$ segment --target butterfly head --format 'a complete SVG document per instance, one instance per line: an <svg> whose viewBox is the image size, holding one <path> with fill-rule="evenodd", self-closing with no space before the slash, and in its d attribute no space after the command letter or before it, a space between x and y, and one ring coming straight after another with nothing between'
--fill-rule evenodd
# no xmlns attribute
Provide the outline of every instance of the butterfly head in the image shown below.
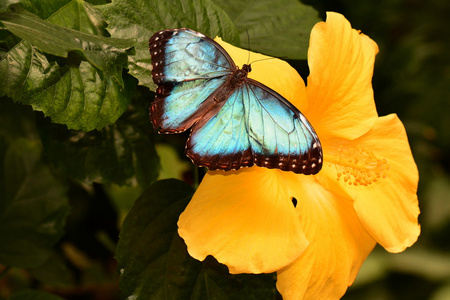
<svg viewBox="0 0 450 300"><path fill-rule="evenodd" d="M242 70L243 70L247 73L251 72L252 68L251 70L251 65L249 64L244 64L242 68Z"/></svg>

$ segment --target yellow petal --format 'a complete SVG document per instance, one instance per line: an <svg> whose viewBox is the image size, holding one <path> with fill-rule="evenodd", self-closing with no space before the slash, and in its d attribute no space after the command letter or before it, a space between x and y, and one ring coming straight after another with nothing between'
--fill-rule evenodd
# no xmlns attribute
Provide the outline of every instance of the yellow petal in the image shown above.
<svg viewBox="0 0 450 300"><path fill-rule="evenodd" d="M361 221L372 237L387 250L391 252L400 252L414 243L420 233L420 227L418 223L419 208L417 198L418 171L411 152L404 127L396 115L392 114L378 119L374 126L368 133L353 141L336 141L335 147L328 145L328 156L324 156L324 162L327 162L318 179L327 189L335 191L342 191L355 201L354 206Z"/></svg>
<svg viewBox="0 0 450 300"><path fill-rule="evenodd" d="M301 102L305 103L306 91L304 81L295 69L291 67L288 63L282 60L236 47L221 40L221 38L216 38L215 41L219 43L228 53L232 58L237 66L240 68L245 64L251 63L252 70L249 74L249 77L258 81L269 87L277 92L301 110L302 109L299 105Z"/></svg>
<svg viewBox="0 0 450 300"><path fill-rule="evenodd" d="M348 287L354 280L361 265L376 243L366 231L360 222L354 210L352 201L335 194L326 190L312 178L308 177L298 181L297 187L298 191L296 197L298 201L297 208L301 225L310 244L303 254L292 264L278 272L277 288L285 300L296 299L325 299L329 300L340 299Z"/></svg>
<svg viewBox="0 0 450 300"><path fill-rule="evenodd" d="M293 261L301 254L308 244L300 227L296 211L287 190L282 181L282 171L253 167L236 171L222 172L220 171L207 173L186 209L181 215L178 222L179 233L186 243L191 256L199 260L204 260L207 255L212 255L220 262L228 266L230 273L252 273L273 272L285 266Z"/></svg>
<svg viewBox="0 0 450 300"><path fill-rule="evenodd" d="M369 130L375 121L377 114L374 102L371 82L373 73L374 58L378 50L376 43L366 36L351 28L350 23L340 14L328 12L326 22L318 23L312 30L308 55L308 62L310 69L310 74L307 81L307 105L302 105L308 108L304 112L316 130L321 139L331 136L352 139L360 136Z"/></svg>

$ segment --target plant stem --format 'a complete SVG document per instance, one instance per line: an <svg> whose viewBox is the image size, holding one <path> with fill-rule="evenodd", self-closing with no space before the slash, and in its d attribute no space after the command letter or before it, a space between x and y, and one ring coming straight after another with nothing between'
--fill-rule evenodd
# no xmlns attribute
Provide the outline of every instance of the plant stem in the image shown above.
<svg viewBox="0 0 450 300"><path fill-rule="evenodd" d="M194 167L194 173L193 184L195 191L198 188L199 184L199 168L195 166Z"/></svg>

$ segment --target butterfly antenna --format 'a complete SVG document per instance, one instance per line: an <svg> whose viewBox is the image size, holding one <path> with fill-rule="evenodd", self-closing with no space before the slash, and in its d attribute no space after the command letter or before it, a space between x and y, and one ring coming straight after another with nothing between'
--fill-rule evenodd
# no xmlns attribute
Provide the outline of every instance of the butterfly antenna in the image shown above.
<svg viewBox="0 0 450 300"><path fill-rule="evenodd" d="M248 57L247 64L249 64L250 58L250 54L251 50L250 45L250 39L248 29L246 28L247 37L248 43Z"/></svg>
<svg viewBox="0 0 450 300"><path fill-rule="evenodd" d="M260 59L252 61L251 63L253 64L253 63L267 60L276 59L280 59L277 57L270 57L268 58Z"/></svg>
<svg viewBox="0 0 450 300"><path fill-rule="evenodd" d="M250 38L249 33L247 27L246 29L248 45L248 56L247 65L253 64L253 63L266 60L274 59L279 58L277 59L282 59L284 60L289 58L287 57L271 57L263 59L261 59L253 61L250 64L250 52L251 54Z"/></svg>

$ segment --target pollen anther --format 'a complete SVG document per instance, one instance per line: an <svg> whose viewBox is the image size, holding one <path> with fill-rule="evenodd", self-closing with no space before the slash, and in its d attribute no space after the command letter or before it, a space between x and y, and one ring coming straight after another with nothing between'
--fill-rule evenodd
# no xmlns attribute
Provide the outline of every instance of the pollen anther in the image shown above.
<svg viewBox="0 0 450 300"><path fill-rule="evenodd" d="M337 176L337 180L343 179L344 182L355 186L367 186L377 181L381 178L386 178L389 167L387 160L383 158L379 158L373 153L365 150L359 147L347 147L340 145L331 151L333 154L324 160L332 163L336 166Z"/></svg>

